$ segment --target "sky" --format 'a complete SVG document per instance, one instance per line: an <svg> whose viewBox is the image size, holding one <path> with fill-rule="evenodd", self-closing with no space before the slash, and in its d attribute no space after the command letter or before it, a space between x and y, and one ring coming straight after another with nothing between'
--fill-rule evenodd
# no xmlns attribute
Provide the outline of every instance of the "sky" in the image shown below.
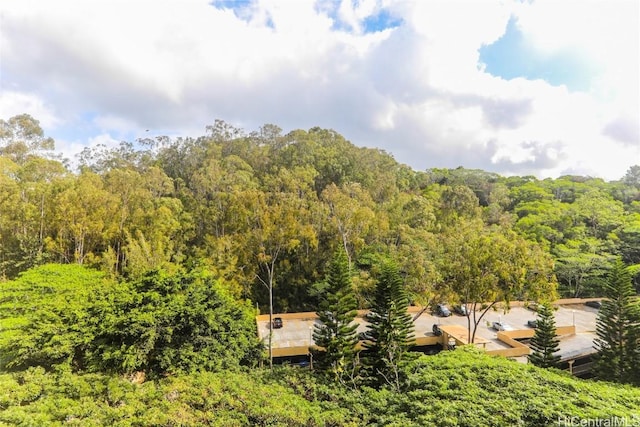
<svg viewBox="0 0 640 427"><path fill-rule="evenodd" d="M201 136L217 118L250 132L272 123L287 131L317 126L335 130L356 145L382 149L416 170L432 168L477 168L505 175L532 175L542 178L573 174L619 180L632 165L640 164L640 3L636 0L242 0L9 0L0 4L0 119L26 113L39 120L47 136L55 138L57 150L70 159L85 147L158 136Z"/></svg>

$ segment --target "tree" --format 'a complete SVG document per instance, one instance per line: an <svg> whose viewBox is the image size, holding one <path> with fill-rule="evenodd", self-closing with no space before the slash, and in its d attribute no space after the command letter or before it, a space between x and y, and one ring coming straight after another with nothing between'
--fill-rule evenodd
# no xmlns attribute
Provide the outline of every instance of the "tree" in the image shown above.
<svg viewBox="0 0 640 427"><path fill-rule="evenodd" d="M549 255L543 252L536 244L529 242L518 236L512 231L493 226L485 227L480 221L459 223L445 232L443 239L445 255L442 260L443 284L441 293L452 295L467 307L467 321L469 332L469 342L474 342L477 329L487 312L501 303L508 309L511 300L552 300L555 296L556 284L553 272L553 263Z"/></svg>
<svg viewBox="0 0 640 427"><path fill-rule="evenodd" d="M572 226L574 221L567 203L563 203L557 200L550 200L546 199L519 203L514 210L517 215L518 219L514 227L517 232L525 237L529 240L535 241L549 249L562 242L565 237L565 235Z"/></svg>
<svg viewBox="0 0 640 427"><path fill-rule="evenodd" d="M584 224L586 233L588 235L604 240L608 239L608 234L623 223L623 215L624 211L622 203L613 199L610 195L601 190L593 189L578 197L572 206L576 218Z"/></svg>
<svg viewBox="0 0 640 427"><path fill-rule="evenodd" d="M480 210L478 198L471 189L463 185L455 185L451 187L447 186L443 186L441 195L440 220L445 223L451 224L461 218L475 218L480 214Z"/></svg>
<svg viewBox="0 0 640 427"><path fill-rule="evenodd" d="M622 179L624 183L630 186L633 186L640 189L640 165L632 165L627 171Z"/></svg>
<svg viewBox="0 0 640 427"><path fill-rule="evenodd" d="M95 338L91 345L91 366L97 370L129 373L139 371L155 376L167 374L186 373L204 370L213 371L236 369L241 365L257 364L263 349L257 338L255 319L255 310L250 302L237 300L217 281L207 272L198 269L187 273L179 271L156 270L148 272L142 277L131 282L122 283L118 288L109 292L99 292L90 313L95 322Z"/></svg>
<svg viewBox="0 0 640 427"><path fill-rule="evenodd" d="M364 347L369 351L362 358L370 381L375 385L388 385L399 392L404 378L401 367L409 360L408 351L414 341L412 317L408 314L408 299L397 267L393 262L385 261L382 266L380 274L377 280L374 303L366 318L369 323L369 340L364 342Z"/></svg>
<svg viewBox="0 0 640 427"><path fill-rule="evenodd" d="M44 137L44 133L40 125L39 121L27 114L22 114L10 118L9 120L0 119L0 156L7 156L20 165L24 164L28 159L45 151L53 150L55 144L53 139L48 137Z"/></svg>
<svg viewBox="0 0 640 427"><path fill-rule="evenodd" d="M315 344L323 349L315 352L318 369L325 372L333 379L340 382L353 376L356 365L356 345L358 341L356 333L357 325L354 321L357 314L357 302L352 287L347 258L343 251L337 251L330 265L324 297L321 301L317 314L321 324L316 324L313 336Z"/></svg>
<svg viewBox="0 0 640 427"><path fill-rule="evenodd" d="M559 340L556 335L556 328L555 319L553 313L553 308L548 304L540 304L538 312L537 327L530 345L533 351L529 356L529 362L539 367L545 368L556 367L560 359L560 355L555 354L559 349Z"/></svg>
<svg viewBox="0 0 640 427"><path fill-rule="evenodd" d="M104 182L100 176L92 172L85 170L56 195L54 201L57 207L56 212L54 234L48 241L48 250L55 256L57 261L66 263L75 262L83 265L100 254L97 253L105 248L116 213L117 200L104 187Z"/></svg>
<svg viewBox="0 0 640 427"><path fill-rule="evenodd" d="M55 195L71 176L62 164L58 161L30 155L24 162L18 164L6 157L0 157L0 271L10 277L16 277L17 273L24 271L36 265L41 265L52 259L51 255L46 249L47 239L56 225L55 212L59 208L55 202Z"/></svg>
<svg viewBox="0 0 640 427"><path fill-rule="evenodd" d="M332 222L333 222L342 241L343 248L348 260L348 267L351 268L353 256L357 254L365 244L365 238L369 230L373 227L375 216L373 208L374 203L370 196L359 184L351 183L343 185L341 188L332 183L325 188L321 195L322 201L327 204Z"/></svg>
<svg viewBox="0 0 640 427"><path fill-rule="evenodd" d="M304 205L304 200L300 200L295 196L285 192L272 192L259 198L255 213L253 235L257 251L256 255L258 267L257 279L268 290L269 316L270 326L272 323L274 306L273 302L278 262L289 252L293 252L304 243L311 247L317 246L317 238L312 227L305 222L307 210ZM268 340L270 369L273 365L272 342L272 331L270 331Z"/></svg>
<svg viewBox="0 0 640 427"><path fill-rule="evenodd" d="M640 384L640 376L637 371L640 363L640 311L631 280L631 274L619 258L613 265L609 275L609 279L605 289L605 298L596 320L596 338L593 343L597 351L595 371L598 378L622 383L629 382Z"/></svg>
<svg viewBox="0 0 640 427"><path fill-rule="evenodd" d="M575 298L587 296L597 296L601 295L603 284L606 280L607 271L610 267L613 256L606 252L601 241L592 237L586 237L579 239L571 239L562 244L556 246L554 252L556 259L555 270L560 286L560 291L563 296Z"/></svg>

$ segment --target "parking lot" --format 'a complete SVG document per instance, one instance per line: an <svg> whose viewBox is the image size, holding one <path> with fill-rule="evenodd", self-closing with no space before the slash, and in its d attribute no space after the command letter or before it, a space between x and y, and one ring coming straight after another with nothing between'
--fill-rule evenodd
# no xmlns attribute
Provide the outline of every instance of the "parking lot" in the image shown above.
<svg viewBox="0 0 640 427"><path fill-rule="evenodd" d="M560 353L563 358L573 355L593 352L593 340L595 336L595 323L598 310L585 305L583 300L561 300L556 304L554 313L557 327L575 326L575 334L561 336ZM307 354L309 346L314 344L312 337L314 326L318 321L315 312L295 313L273 314L282 320L282 328L273 329L272 344L274 356L290 356ZM537 315L535 311L524 307L521 303L515 302L507 312L501 309L488 311L480 322L476 331L477 341L486 341L485 347L487 351L509 349L509 345L498 339L496 330L491 327L492 323L498 321L504 322L516 330L531 329L526 323L530 320L536 319ZM438 316L426 310L414 320L414 332L417 342L428 343L433 341L433 325L457 325L466 329L468 326L467 317L456 314L446 317ZM270 330L268 315L261 315L257 317L258 336L267 343ZM361 311L356 319L358 326L358 332L366 332L367 324L363 317L367 311ZM409 311L413 318L419 313L420 307L411 307ZM469 316L473 319L473 313Z"/></svg>

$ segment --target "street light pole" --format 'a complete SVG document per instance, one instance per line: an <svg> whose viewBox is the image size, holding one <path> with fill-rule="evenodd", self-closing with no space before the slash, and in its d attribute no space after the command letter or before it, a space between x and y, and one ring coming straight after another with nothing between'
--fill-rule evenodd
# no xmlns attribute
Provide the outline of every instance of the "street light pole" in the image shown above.
<svg viewBox="0 0 640 427"><path fill-rule="evenodd" d="M309 357L310 369L313 370L313 354L311 349L312 343L312 335L313 327L311 326L309 326L309 345L308 349Z"/></svg>

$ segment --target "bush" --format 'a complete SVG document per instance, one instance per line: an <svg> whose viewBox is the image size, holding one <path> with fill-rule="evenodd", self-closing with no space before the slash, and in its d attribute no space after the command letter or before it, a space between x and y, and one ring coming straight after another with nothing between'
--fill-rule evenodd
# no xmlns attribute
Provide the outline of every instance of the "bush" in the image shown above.
<svg viewBox="0 0 640 427"><path fill-rule="evenodd" d="M2 322L0 333L0 369L20 370L39 365L49 370L66 366L77 372L83 371L144 372L151 376L169 373L230 369L243 365L257 364L262 356L262 347L257 338L254 310L249 302L236 300L216 281L202 271L170 274L164 271L154 271L131 283L118 283L106 279L102 273L77 265L45 265L24 273L16 280L0 284L0 314Z"/></svg>
<svg viewBox="0 0 640 427"><path fill-rule="evenodd" d="M32 269L21 274L16 280L0 283L0 318L2 325L0 332L0 369L23 369L33 366L42 366L48 369L61 364L67 364L82 370L85 366L84 354L94 338L95 331L91 326L88 311L93 296L98 292L108 292L116 284L105 278L104 274L76 264L70 265L49 264Z"/></svg>
<svg viewBox="0 0 640 427"><path fill-rule="evenodd" d="M250 303L236 300L216 281L203 271L170 274L164 271L154 271L133 282L120 285L115 295L111 292L101 294L92 309L93 318L98 319L93 347L92 360L95 368L102 371L129 372L142 371L153 376L169 373L183 373L201 370L216 371L236 368L241 365L256 365L262 356L262 347L257 337L255 312Z"/></svg>

